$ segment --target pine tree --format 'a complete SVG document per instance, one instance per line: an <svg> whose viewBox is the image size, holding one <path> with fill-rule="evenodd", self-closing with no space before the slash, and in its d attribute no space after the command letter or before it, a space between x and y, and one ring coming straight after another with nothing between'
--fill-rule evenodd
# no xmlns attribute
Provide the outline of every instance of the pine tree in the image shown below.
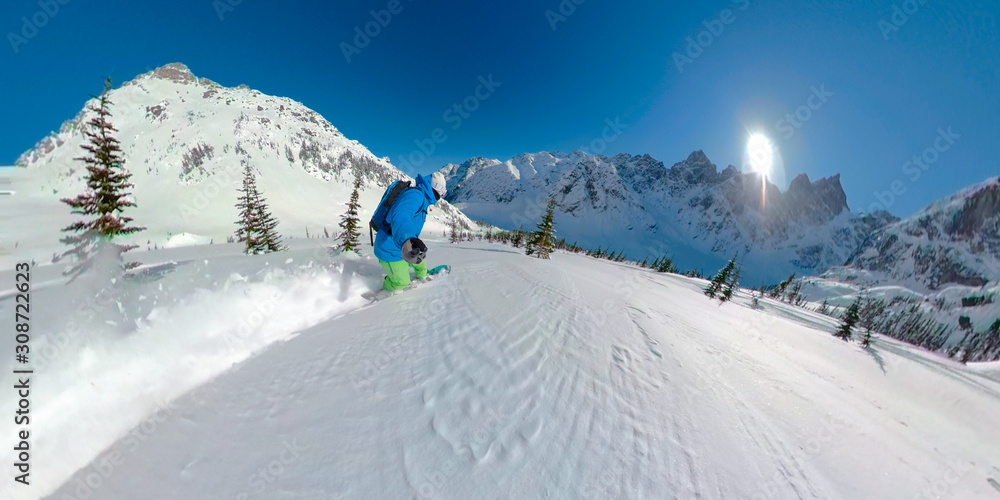
<svg viewBox="0 0 1000 500"><path fill-rule="evenodd" d="M234 236L237 242L244 243L244 250L246 254L256 253L259 246L258 236L259 226L255 204L257 197L255 179L252 169L248 162L243 161L244 173L242 187L238 190L240 194L237 200L236 208L239 212L239 219L236 223L238 228Z"/></svg>
<svg viewBox="0 0 1000 500"><path fill-rule="evenodd" d="M801 302L803 300L800 294L801 289L803 285L801 279L800 281L796 281L792 288L788 293L787 298L787 303L798 306Z"/></svg>
<svg viewBox="0 0 1000 500"><path fill-rule="evenodd" d="M452 217L450 220L450 243L455 244L459 243L461 240L461 234L460 234L458 221L456 217Z"/></svg>
<svg viewBox="0 0 1000 500"><path fill-rule="evenodd" d="M245 244L245 253L250 254L259 254L280 251L284 249L280 236L276 230L278 222L269 211L265 200L256 186L255 176L249 162L244 161L244 174L243 183L236 206L239 211L239 219L236 223L238 227L235 236L237 241Z"/></svg>
<svg viewBox="0 0 1000 500"><path fill-rule="evenodd" d="M341 236L342 241L339 246L340 250L345 252L352 251L357 252L360 245L360 236L359 225L360 227L359 212L360 207L359 200L359 193L361 186L361 177L355 173L353 189L347 208L347 212L341 217L341 222L339 226L343 229Z"/></svg>
<svg viewBox="0 0 1000 500"><path fill-rule="evenodd" d="M817 312L824 315L829 315L829 309L828 300L824 299L819 308Z"/></svg>
<svg viewBox="0 0 1000 500"><path fill-rule="evenodd" d="M836 336L846 341L851 340L853 334L852 330L859 320L860 298L857 298L846 310L841 318L841 324L834 336Z"/></svg>
<svg viewBox="0 0 1000 500"><path fill-rule="evenodd" d="M742 260L741 262L734 272L729 278L725 280L725 288L722 293L721 301L723 302L730 301L734 292L739 286L739 280L741 276L742 264Z"/></svg>
<svg viewBox="0 0 1000 500"><path fill-rule="evenodd" d="M515 248L520 248L522 243L524 239L524 234L523 230L519 228L512 233L510 237L511 245Z"/></svg>
<svg viewBox="0 0 1000 500"><path fill-rule="evenodd" d="M657 272L664 273L672 273L676 272L676 268L673 264L672 259L669 257L665 256L657 260L653 267Z"/></svg>
<svg viewBox="0 0 1000 500"><path fill-rule="evenodd" d="M83 193L73 198L65 198L60 200L71 207L72 213L87 216L90 220L76 222L64 228L63 232L75 233L60 239L64 243L74 247L63 255L75 255L79 261L84 261L92 254L94 245L101 240L110 241L114 238L133 234L146 228L129 225L134 219L121 214L125 208L137 206L130 196L129 188L134 187L130 180L131 174L125 167L120 144L113 134L118 130L108 121L112 115L109 109L112 104L108 95L112 87L110 76L100 96L95 96L96 102L88 105L88 109L96 115L87 122L88 130L84 132L87 142L80 147L87 152L84 156L74 159L84 163L87 171L86 183L87 187ZM135 249L137 245L117 245L120 252ZM126 269L136 267L139 263L132 262L124 265ZM81 269L79 264L74 271Z"/></svg>
<svg viewBox="0 0 1000 500"><path fill-rule="evenodd" d="M554 215L554 211L556 204L554 197L550 197L547 204L546 212L542 220L536 227L536 231L533 232L526 246L526 255L534 256L541 259L549 259L550 254L554 251L554 239L555 231L553 223Z"/></svg>
<svg viewBox="0 0 1000 500"><path fill-rule="evenodd" d="M277 231L278 222L269 211L265 200L258 191L258 196L256 205L258 212L258 218L261 223L261 238L263 245L263 253L268 253L286 250L281 241L280 235Z"/></svg>
<svg viewBox="0 0 1000 500"><path fill-rule="evenodd" d="M711 298L716 298L716 295L721 292L723 286L729 279L735 267L736 263L735 264L736 257L734 256L712 279L709 287L705 290L705 294Z"/></svg>

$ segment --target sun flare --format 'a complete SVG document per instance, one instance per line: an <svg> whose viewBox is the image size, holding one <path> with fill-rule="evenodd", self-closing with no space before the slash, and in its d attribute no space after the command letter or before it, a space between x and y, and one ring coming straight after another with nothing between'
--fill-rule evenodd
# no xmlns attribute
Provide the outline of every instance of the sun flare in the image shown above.
<svg viewBox="0 0 1000 500"><path fill-rule="evenodd" d="M748 139L747 151L751 164L754 170L766 177L770 173L774 160L774 152L770 141L764 134L754 134Z"/></svg>

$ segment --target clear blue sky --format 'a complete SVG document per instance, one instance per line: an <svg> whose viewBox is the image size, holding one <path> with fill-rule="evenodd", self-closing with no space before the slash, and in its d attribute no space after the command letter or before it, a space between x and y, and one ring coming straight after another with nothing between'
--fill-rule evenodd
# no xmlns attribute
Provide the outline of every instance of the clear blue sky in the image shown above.
<svg viewBox="0 0 1000 500"><path fill-rule="evenodd" d="M194 73L228 86L243 83L267 93L291 97L320 112L349 137L399 164L440 126L448 135L425 161L406 170L423 173L476 155L504 159L525 152L586 148L617 117L624 128L603 152L648 153L669 165L702 148L719 167L742 163L748 131L768 133L778 150L787 175L774 177L783 186L801 171L814 179L840 173L853 211L865 210L899 180L890 211L904 217L936 199L1000 173L1000 3L993 1L802 1L613 2L606 0L562 1L565 18L559 18L560 0L490 2L402 0L386 26L348 64L341 45L373 19L369 11L389 8L390 0L338 2L206 0L165 2L52 0L60 9L50 18L38 2L17 0L0 5L5 44L0 50L3 79L0 163L7 163L74 114L109 73L118 84L165 63L183 61ZM478 78L492 76L500 85L458 124L457 113L444 113L477 90ZM934 145L941 127L961 137L943 142L925 171L905 163ZM679 72L675 53L687 55L688 37L699 40L704 44ZM779 120L796 111L809 118L796 128ZM45 22L34 32L21 17ZM810 100L813 87L833 95ZM893 19L894 5L913 13ZM238 2L220 18L217 8Z"/></svg>

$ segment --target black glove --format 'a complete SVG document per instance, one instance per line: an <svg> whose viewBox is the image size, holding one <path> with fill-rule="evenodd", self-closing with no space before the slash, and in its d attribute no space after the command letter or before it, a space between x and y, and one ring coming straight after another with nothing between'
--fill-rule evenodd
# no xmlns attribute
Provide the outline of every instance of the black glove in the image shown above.
<svg viewBox="0 0 1000 500"><path fill-rule="evenodd" d="M403 260L413 265L419 265L426 258L427 246L418 238L410 238L402 245L402 256Z"/></svg>

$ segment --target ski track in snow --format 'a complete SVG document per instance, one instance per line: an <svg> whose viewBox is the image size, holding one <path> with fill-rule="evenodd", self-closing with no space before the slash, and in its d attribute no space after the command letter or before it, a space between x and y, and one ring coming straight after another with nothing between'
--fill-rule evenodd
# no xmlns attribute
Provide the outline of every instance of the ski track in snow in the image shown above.
<svg viewBox="0 0 1000 500"><path fill-rule="evenodd" d="M921 422L922 402L855 394L860 381L844 371L865 371L865 377L885 377L868 356L826 335L737 302L720 306L701 297L695 281L562 254L545 263L510 252L475 252L469 245L439 249L456 272L317 325L269 349L170 404L177 410L89 498L147 498L490 498L912 498L943 474L944 464L959 458L986 470L991 452L981 430L997 423L1000 403L989 385L975 385L971 375L940 376L947 368L884 349L889 370L905 369L953 389L982 394L965 420L941 423L935 414ZM951 498L975 498L993 489L968 473L950 490ZM957 446L932 432L942 425L969 426L984 420ZM49 498L64 499L94 466L82 469ZM956 447L981 442L981 446L956 456ZM285 464L283 451L294 448L297 455ZM827 440L824 428L841 433Z"/></svg>

